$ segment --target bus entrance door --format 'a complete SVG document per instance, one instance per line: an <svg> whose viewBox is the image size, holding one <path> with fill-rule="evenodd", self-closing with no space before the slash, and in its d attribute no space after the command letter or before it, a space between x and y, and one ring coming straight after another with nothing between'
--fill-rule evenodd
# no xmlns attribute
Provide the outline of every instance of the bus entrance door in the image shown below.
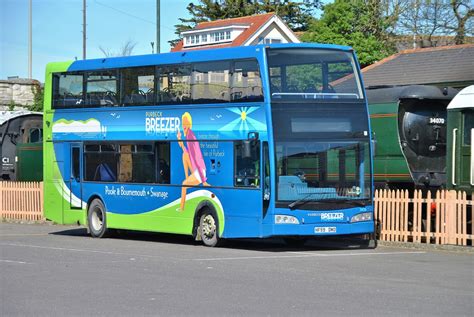
<svg viewBox="0 0 474 317"><path fill-rule="evenodd" d="M70 180L70 209L82 209L82 172L83 168L82 167L82 148L81 144L71 144L71 165L70 169L71 173Z"/></svg>

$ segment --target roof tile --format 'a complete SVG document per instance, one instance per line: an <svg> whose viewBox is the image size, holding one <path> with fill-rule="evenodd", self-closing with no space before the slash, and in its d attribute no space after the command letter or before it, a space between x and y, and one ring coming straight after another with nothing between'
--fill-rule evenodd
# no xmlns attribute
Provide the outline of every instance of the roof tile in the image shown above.
<svg viewBox="0 0 474 317"><path fill-rule="evenodd" d="M474 82L474 44L466 44L464 45L459 45L420 49L410 49L388 57L378 62L367 67L362 70L365 86L394 85L429 84L438 84L458 82Z"/></svg>

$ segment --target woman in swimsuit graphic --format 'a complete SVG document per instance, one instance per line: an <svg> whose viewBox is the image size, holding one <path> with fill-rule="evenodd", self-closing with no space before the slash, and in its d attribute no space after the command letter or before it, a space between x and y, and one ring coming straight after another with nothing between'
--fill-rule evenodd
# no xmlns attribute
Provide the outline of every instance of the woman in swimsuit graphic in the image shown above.
<svg viewBox="0 0 474 317"><path fill-rule="evenodd" d="M181 138L181 132L178 127L177 137L179 145L183 151L183 163L185 175L185 179L182 184L183 186L181 192L181 201L179 211L184 211L187 187L190 186L196 186L202 183L204 186L208 186L206 174L206 168L200 147L199 142L196 141L196 137L192 130L192 118L188 111L182 115L182 124L184 135L186 139L186 146Z"/></svg>

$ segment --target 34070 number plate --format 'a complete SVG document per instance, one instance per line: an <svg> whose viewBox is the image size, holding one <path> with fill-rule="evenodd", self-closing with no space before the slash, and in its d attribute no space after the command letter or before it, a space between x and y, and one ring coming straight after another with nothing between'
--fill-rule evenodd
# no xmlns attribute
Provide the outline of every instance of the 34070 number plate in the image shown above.
<svg viewBox="0 0 474 317"><path fill-rule="evenodd" d="M336 233L336 227L315 227L314 230L315 233Z"/></svg>

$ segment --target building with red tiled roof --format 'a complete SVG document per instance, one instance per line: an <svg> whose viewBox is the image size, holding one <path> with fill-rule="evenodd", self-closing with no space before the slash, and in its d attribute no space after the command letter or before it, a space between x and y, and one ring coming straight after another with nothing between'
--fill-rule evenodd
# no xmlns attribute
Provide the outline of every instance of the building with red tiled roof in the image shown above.
<svg viewBox="0 0 474 317"><path fill-rule="evenodd" d="M183 39L175 45L171 50L173 52L188 50L229 47L238 46L246 46L264 43L300 43L298 39L288 26L278 16L273 13L264 14L199 23L194 29L180 33Z"/></svg>

